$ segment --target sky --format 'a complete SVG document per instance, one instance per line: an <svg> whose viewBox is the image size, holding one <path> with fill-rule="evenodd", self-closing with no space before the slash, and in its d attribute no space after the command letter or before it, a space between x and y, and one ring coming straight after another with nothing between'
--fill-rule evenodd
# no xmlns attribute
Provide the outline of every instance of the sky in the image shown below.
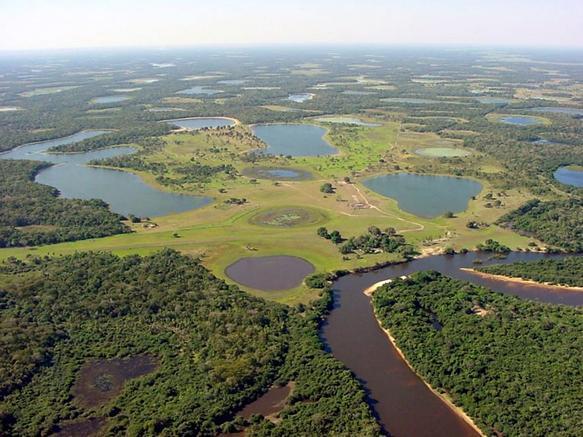
<svg viewBox="0 0 583 437"><path fill-rule="evenodd" d="M506 46L583 47L583 0L299 0L38 0L0 0L0 51L13 50L100 47L158 47L214 45L333 44L385 44L392 45L415 44Z"/></svg>

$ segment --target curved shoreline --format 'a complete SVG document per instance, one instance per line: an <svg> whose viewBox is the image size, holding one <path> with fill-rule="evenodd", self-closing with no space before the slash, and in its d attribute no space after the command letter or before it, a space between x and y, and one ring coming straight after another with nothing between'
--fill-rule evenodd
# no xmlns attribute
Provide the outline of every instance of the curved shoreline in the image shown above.
<svg viewBox="0 0 583 437"><path fill-rule="evenodd" d="M373 307L374 316L381 330L384 332L392 346L403 361L412 372L424 383L427 388L450 408L455 414L466 422L476 433L482 437L486 437L486 434L477 426L472 418L460 407L453 402L447 393L442 393L438 391L427 382L416 370L410 363L403 352L396 343L396 339L392 335L388 329L384 328L381 322L377 316L376 312ZM373 289L367 296L372 296Z"/></svg>
<svg viewBox="0 0 583 437"><path fill-rule="evenodd" d="M549 292L554 289L564 291L579 292L583 292L583 287L563 285L559 284L554 284L543 282L539 282L532 280L519 277L515 277L481 272L471 268L460 268L460 270L471 273L471 274L488 279L498 280L503 281L516 283L528 286L530 285L535 286L540 286L549 288Z"/></svg>

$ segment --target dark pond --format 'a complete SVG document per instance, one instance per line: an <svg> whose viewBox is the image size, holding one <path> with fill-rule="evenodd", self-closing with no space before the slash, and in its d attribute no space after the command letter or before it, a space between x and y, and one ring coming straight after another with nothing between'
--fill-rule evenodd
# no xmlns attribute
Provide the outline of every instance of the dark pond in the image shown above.
<svg viewBox="0 0 583 437"><path fill-rule="evenodd" d="M149 355L140 355L127 358L116 358L107 360L101 359L88 362L83 365L71 390L76 403L85 408L92 408L104 404L120 394L126 381L154 372L158 367L158 363L157 359Z"/></svg>
<svg viewBox="0 0 583 437"><path fill-rule="evenodd" d="M326 133L325 129L319 126L304 124L269 124L267 125L256 125L252 127L252 132L269 146L262 153L274 155L307 156L330 155L336 153L337 149L333 147L323 138Z"/></svg>
<svg viewBox="0 0 583 437"><path fill-rule="evenodd" d="M84 153L66 154L51 154L45 152L51 147L73 143L105 133L105 131L89 130L66 137L21 146L0 155L0 159L25 159L51 162L57 165L42 170L34 181L57 188L63 197L70 198L91 199L95 198L102 199L110 205L112 211L125 215L129 214L152 217L199 208L209 203L210 199L205 197L185 195L160 191L143 182L140 177L132 173L108 169L87 167L83 165L92 160L101 159L133 153L134 149L130 147L117 147Z"/></svg>
<svg viewBox="0 0 583 437"><path fill-rule="evenodd" d="M560 182L567 185L571 185L577 187L583 187L583 169L578 170L572 169L568 167L561 167L555 171L554 176L555 179Z"/></svg>
<svg viewBox="0 0 583 437"><path fill-rule="evenodd" d="M237 415L247 419L256 414L264 417L278 413L282 410L285 405L285 403L292 390L292 384L288 384L280 387L273 387L269 389L269 391L256 400L245 406Z"/></svg>
<svg viewBox="0 0 583 437"><path fill-rule="evenodd" d="M463 211L467 208L469 200L481 191L481 184L472 180L446 176L420 175L408 173L397 173L378 176L364 180L363 184L370 189L382 195L396 199L400 209L422 217L430 218L438 216L450 211L455 213Z"/></svg>
<svg viewBox="0 0 583 437"><path fill-rule="evenodd" d="M540 259L548 255L529 253L513 253L503 260L489 260L486 254L469 253L464 255L428 257L401 264L390 266L374 272L359 275L353 274L341 278L334 283L334 306L321 330L321 336L328 350L354 372L368 393L368 400L384 429L394 436L426 436L430 437L475 436L475 432L433 393L427 387L409 368L399 356L378 324L373 312L370 300L362 291L378 282L423 270L436 270L451 277L469 281L505 293L556 304L583 305L583 293L555 290L549 291L546 287L534 284L525 285L513 282L486 279L459 269L473 267L474 259L483 259L483 265Z"/></svg>
<svg viewBox="0 0 583 437"><path fill-rule="evenodd" d="M314 265L303 259L296 256L277 256L251 257L240 259L226 268L225 273L230 279L243 285L257 290L270 291L285 290L294 288L300 285L305 277L314 272Z"/></svg>
<svg viewBox="0 0 583 437"><path fill-rule="evenodd" d="M543 124L540 120L534 117L524 116L506 116L499 119L499 121L505 124L515 125L522 126L531 126Z"/></svg>
<svg viewBox="0 0 583 437"><path fill-rule="evenodd" d="M205 128L214 128L228 126L232 126L236 123L232 119L220 117L194 117L190 118L187 118L164 120L165 123L168 123L182 128L195 130Z"/></svg>
<svg viewBox="0 0 583 437"><path fill-rule="evenodd" d="M123 96L117 96L113 95L111 96L105 96L97 97L91 100L91 103L96 104L101 104L118 103L124 101L129 100L129 97Z"/></svg>
<svg viewBox="0 0 583 437"><path fill-rule="evenodd" d="M221 90L214 89L203 87L205 86L196 86L180 91L178 91L177 94L194 95L212 95L224 92Z"/></svg>

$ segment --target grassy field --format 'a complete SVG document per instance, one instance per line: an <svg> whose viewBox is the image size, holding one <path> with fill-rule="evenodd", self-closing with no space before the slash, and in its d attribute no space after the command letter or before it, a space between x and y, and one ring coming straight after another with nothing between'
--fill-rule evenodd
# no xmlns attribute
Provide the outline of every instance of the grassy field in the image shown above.
<svg viewBox="0 0 583 437"><path fill-rule="evenodd" d="M252 164L239 159L246 152L257 147L256 142L244 135L245 125L236 128L240 134L237 138L211 133L180 133L167 136L165 148L147 157L149 162L163 162L169 165L168 177L176 176L172 168L195 160L208 166L232 162L239 172L254 166L290 167L307 171L314 175L313 179L301 181L279 181L257 179L241 176L233 178L222 175L206 183L189 184L179 187L160 186L153 174L137 172L149 183L160 189L202 193L214 197L215 201L202 209L155 218L156 227L134 224L135 233L34 248L1 249L0 257L36 255L57 255L87 250L105 250L120 254L147 254L168 246L198 257L218 276L225 279L224 268L243 256L294 255L310 260L318 272L369 266L398 258L395 254L351 255L343 257L333 243L316 235L317 228L321 226L340 231L344 237L361 235L372 225L382 228L393 227L426 254L437 253L445 247L471 249L488 238L493 238L513 248L526 247L530 240L493 225L479 230L468 229L466 225L469 220L491 223L503 214L518 206L529 197L527 193L507 192L499 208L487 208L483 196L493 191L488 183L482 181L484 189L477 199L470 201L468 210L452 218L423 219L399 210L396 201L376 194L361 184L362 178L392 170L396 167L413 169L427 165L435 173L447 173L447 165L435 163L435 159L419 157L413 152L421 146L430 146L441 140L434 134L401 134L399 123L383 122L382 126L375 128L351 127L331 127L326 138L341 152L334 156L295 158L269 157ZM301 286L295 289L279 292L248 291L256 295L291 304L308 301L314 297L316 292ZM308 211L306 220L291 226L276 226L263 224L257 217L271 217L274 211L288 211L292 208ZM477 153L466 159L468 166L488 165L497 169L497 163ZM322 182L332 182L336 193L326 194L319 191ZM231 197L249 199L245 205L231 205L224 202ZM343 179L347 176L351 178L348 184Z"/></svg>

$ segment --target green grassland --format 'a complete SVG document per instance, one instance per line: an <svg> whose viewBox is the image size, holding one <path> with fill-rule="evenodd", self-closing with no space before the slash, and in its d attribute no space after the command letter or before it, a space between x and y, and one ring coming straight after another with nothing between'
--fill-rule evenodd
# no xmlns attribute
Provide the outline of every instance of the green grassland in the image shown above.
<svg viewBox="0 0 583 437"><path fill-rule="evenodd" d="M235 127L238 136L220 135L213 131L171 134L165 138L165 147L144 156L146 162L167 164L167 178L177 177L176 168L194 161L210 166L231 163L240 174L234 177L221 173L206 182L167 186L159 184L154 174L143 171L135 172L159 189L209 195L215 199L213 203L201 209L155 218L156 227L134 224L135 233L33 248L0 249L0 258L13 256L65 254L87 250L105 250L120 254L148 254L167 246L198 257L218 276L225 279L224 268L241 257L282 254L299 256L313 263L318 272L369 266L379 263L398 259L397 254L351 255L343 258L335 244L316 235L316 229L321 226L340 231L345 238L363 234L369 226L394 227L425 254L437 253L447 246L471 249L489 237L513 248L525 248L530 240L494 225L480 230L470 230L465 226L469 220L491 223L529 198L528 193L507 191L502 205L497 208L486 208L483 196L494 191L488 181L481 181L484 188L476 200L470 201L468 210L452 218L423 219L399 210L396 201L379 195L365 188L361 183L362 178L400 168L438 174L451 174L450 164L416 155L414 150L444 142L436 134L401 133L401 126L397 122L383 121L381 127L332 126L325 138L340 150L338 154L324 157L266 157L253 164L241 158L248 152L258 147L257 141L244 133L249 129L242 125ZM243 170L254 166L288 167L307 171L314 175L313 179L300 181L279 181L256 179L240 175ZM291 207L304 209L317 218L294 226L268 226L257 222L256 217L267 212ZM295 289L279 292L248 290L254 294L287 303L307 302L317 295L303 285ZM461 162L470 169L487 165L495 169L499 166L490 158L474 153ZM326 194L319 191L322 182L332 182L336 193ZM246 198L248 203L235 206L224 202L230 198ZM350 183L342 180L350 176Z"/></svg>

